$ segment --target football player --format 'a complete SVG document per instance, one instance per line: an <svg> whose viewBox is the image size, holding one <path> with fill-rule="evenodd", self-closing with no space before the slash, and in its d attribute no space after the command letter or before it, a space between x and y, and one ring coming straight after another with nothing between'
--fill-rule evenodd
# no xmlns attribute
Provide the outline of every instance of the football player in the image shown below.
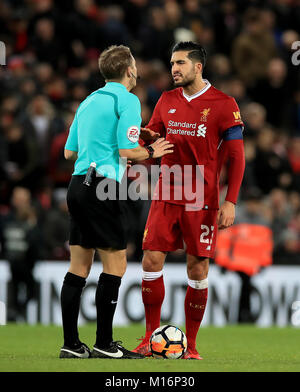
<svg viewBox="0 0 300 392"><path fill-rule="evenodd" d="M161 163L161 173L150 209L145 229L143 244L144 255L142 264L143 268L142 297L145 309L146 325L145 337L134 351L146 355L151 355L149 348L149 339L153 331L160 326L160 315L165 293L163 275L163 267L167 253L186 246L188 285L184 304L188 345L184 359L202 359L196 349L196 338L204 313L207 301L209 260L214 257L217 230L227 228L233 224L235 216L235 207L244 171L243 124L238 107L234 99L215 88L202 75L206 60L206 53L203 47L193 42L180 42L173 47L171 59L171 71L175 88L162 94L155 108L149 123L146 128L158 134L174 145L174 153L163 156ZM229 162L228 171L228 189L224 203L219 207L219 178L220 170L225 160ZM176 167L171 177L170 169Z"/></svg>

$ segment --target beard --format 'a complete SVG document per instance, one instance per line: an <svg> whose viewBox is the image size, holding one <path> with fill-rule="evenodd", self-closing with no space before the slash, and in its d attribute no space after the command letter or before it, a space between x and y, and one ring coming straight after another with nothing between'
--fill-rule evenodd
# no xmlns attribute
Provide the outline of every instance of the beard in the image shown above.
<svg viewBox="0 0 300 392"><path fill-rule="evenodd" d="M192 72L190 73L184 77L181 77L181 79L177 81L174 80L174 75L173 78L173 82L175 87L187 87L193 84L195 80L195 76L196 76L194 72ZM181 74L180 76L182 76Z"/></svg>

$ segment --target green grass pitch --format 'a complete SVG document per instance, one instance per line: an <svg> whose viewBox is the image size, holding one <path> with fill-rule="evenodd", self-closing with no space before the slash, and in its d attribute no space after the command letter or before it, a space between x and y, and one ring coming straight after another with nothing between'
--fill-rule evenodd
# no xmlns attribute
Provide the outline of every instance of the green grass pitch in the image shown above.
<svg viewBox="0 0 300 392"><path fill-rule="evenodd" d="M200 361L174 360L162 360L150 358L141 360L95 359L58 359L59 351L62 344L62 328L55 326L32 326L24 324L10 324L0 327L0 372L300 372L300 330L295 328L258 328L254 326L228 326L223 328L211 327L204 327L199 330L197 345L200 354L204 359ZM144 334L144 325L132 325L128 327L116 327L114 333L114 340L122 340L125 347L132 350L138 343L136 339ZM81 340L92 347L95 337L96 324L88 324L79 328Z"/></svg>

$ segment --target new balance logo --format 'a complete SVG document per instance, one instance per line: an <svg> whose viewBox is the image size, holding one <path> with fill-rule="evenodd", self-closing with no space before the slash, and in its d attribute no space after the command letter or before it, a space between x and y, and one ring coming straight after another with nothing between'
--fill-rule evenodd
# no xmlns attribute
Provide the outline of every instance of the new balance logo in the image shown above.
<svg viewBox="0 0 300 392"><path fill-rule="evenodd" d="M175 113L176 111L177 110L173 108L169 110L168 113Z"/></svg>
<svg viewBox="0 0 300 392"><path fill-rule="evenodd" d="M206 129L207 129L204 124L202 124L198 126L197 135L197 137L200 137L201 136L205 138L206 134Z"/></svg>

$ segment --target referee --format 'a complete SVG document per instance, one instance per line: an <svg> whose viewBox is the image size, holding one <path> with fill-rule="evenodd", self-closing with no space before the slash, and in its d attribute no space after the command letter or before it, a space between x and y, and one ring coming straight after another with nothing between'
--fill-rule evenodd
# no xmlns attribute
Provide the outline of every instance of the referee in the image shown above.
<svg viewBox="0 0 300 392"><path fill-rule="evenodd" d="M68 190L67 199L70 216L70 268L65 276L61 292L61 301L64 343L60 351L60 358L143 358L143 355L126 350L118 341L113 341L113 319L118 298L119 287L127 265L126 255L127 239L126 219L123 201L117 199L101 200L96 197L96 186L104 179L118 187L126 170L126 163L120 157L135 161L140 161L150 158L158 158L172 151L173 145L161 138L149 146L141 147L138 142L141 122L141 107L138 97L129 92L136 86L137 74L136 62L128 47L121 45L108 47L99 57L99 68L106 82L105 86L93 92L79 106L70 129L64 152L66 160L76 160L74 170ZM95 250L99 252L103 267L103 271L100 275L96 291L95 299L97 314L97 322L96 341L92 351L78 339L78 320L81 294L93 262Z"/></svg>

